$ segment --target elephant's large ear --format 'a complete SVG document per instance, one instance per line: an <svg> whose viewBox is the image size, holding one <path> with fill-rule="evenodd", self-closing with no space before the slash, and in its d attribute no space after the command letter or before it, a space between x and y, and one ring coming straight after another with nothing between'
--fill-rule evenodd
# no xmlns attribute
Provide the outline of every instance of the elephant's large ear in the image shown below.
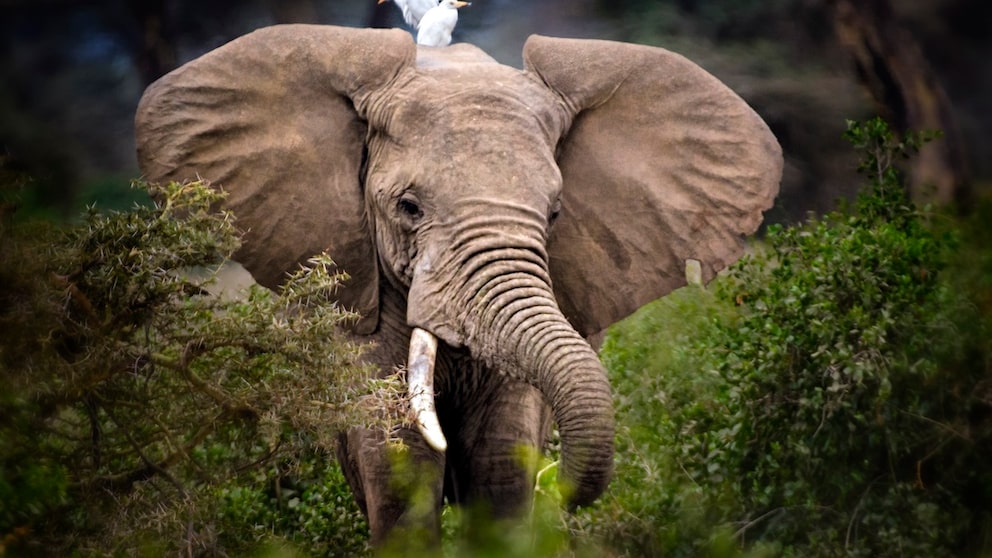
<svg viewBox="0 0 992 558"><path fill-rule="evenodd" d="M415 47L408 34L398 30L353 29L310 25L286 25L262 29L235 40L184 65L151 85L141 99L136 118L136 135L140 168L148 180L155 182L203 178L230 193L224 207L233 211L244 234L243 246L235 256L262 285L275 287L312 255L325 250L351 278L338 293L339 303L364 315L355 328L362 333L373 330L378 320L377 262L361 185L366 127L358 109L415 59Z"/></svg>
<svg viewBox="0 0 992 558"><path fill-rule="evenodd" d="M744 235L755 232L777 192L782 170L781 148L763 121L744 101L715 78L681 56L659 48L597 40L556 39L532 35L524 47L525 66L555 92L575 120L559 144L558 162L564 179L562 212L549 241L550 267L560 307L579 332L585 335L595 334L650 301L686 284L686 260L699 260L704 282L741 255Z"/></svg>

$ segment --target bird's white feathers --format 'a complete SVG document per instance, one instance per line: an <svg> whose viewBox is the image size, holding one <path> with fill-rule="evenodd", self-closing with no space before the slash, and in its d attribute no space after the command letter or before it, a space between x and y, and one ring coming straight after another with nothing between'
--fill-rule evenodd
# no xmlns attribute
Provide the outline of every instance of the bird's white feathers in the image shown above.
<svg viewBox="0 0 992 558"><path fill-rule="evenodd" d="M450 44L452 32L458 20L458 8L468 5L468 3L460 0L441 0L439 4L426 12L419 22L417 38L417 44L428 46L446 46Z"/></svg>
<svg viewBox="0 0 992 558"><path fill-rule="evenodd" d="M413 28L417 30L422 19L427 12L438 5L437 0L393 0L396 5L400 8L405 22Z"/></svg>

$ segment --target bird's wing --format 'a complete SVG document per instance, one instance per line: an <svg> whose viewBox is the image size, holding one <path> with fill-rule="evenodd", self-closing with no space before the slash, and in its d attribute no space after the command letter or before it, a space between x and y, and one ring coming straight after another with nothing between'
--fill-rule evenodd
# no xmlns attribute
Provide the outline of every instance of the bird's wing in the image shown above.
<svg viewBox="0 0 992 558"><path fill-rule="evenodd" d="M402 0L402 9L405 21L416 29L419 29L419 25L426 13L439 4L436 0Z"/></svg>
<svg viewBox="0 0 992 558"><path fill-rule="evenodd" d="M441 8L438 8L428 11L420 22L419 30L417 36L417 43L422 45L431 46L446 46L451 42L450 34L457 20L457 12L453 10Z"/></svg>
<svg viewBox="0 0 992 558"><path fill-rule="evenodd" d="M401 11L404 20L407 24L416 29L421 18L422 18L424 11L421 10L421 5L424 0L393 0L394 2Z"/></svg>

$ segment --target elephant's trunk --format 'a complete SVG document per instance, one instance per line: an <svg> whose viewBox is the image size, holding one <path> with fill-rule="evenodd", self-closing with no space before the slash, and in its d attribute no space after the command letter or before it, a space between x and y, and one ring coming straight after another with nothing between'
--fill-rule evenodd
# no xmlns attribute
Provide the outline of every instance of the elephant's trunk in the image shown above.
<svg viewBox="0 0 992 558"><path fill-rule="evenodd" d="M507 292L505 298L521 295L516 302L497 302L493 306L496 310L495 359L513 363L526 380L537 386L550 404L561 438L561 462L559 466L559 480L570 507L589 504L605 490L612 474L614 445L614 419L610 389L604 370L594 351L564 319L553 300L535 296L524 288L522 292Z"/></svg>
<svg viewBox="0 0 992 558"><path fill-rule="evenodd" d="M589 504L605 490L613 470L614 419L611 392L603 367L594 351L566 320L559 309L551 288L543 245L521 240L513 247L477 252L474 259L486 261L470 268L475 268L472 306L476 312L466 323L479 324L477 331L470 331L466 344L497 368L516 375L537 387L549 402L560 433L562 450L559 478L570 506Z"/></svg>
<svg viewBox="0 0 992 558"><path fill-rule="evenodd" d="M570 506L590 504L606 488L612 473L614 422L611 393L602 364L593 350L566 320L558 307L552 290L545 247L545 227L531 209L507 209L499 234L492 233L493 215L457 218L458 229L448 250L425 251L411 287L408 305L408 322L431 332L453 346L466 346L474 357L483 359L490 367L536 386L549 402L561 436L562 452L559 472ZM440 298L450 301L444 304L431 304Z"/></svg>

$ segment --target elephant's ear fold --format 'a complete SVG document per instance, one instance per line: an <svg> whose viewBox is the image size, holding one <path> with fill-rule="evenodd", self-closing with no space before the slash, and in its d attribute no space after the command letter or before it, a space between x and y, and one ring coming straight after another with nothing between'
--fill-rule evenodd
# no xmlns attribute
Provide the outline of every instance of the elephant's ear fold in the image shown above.
<svg viewBox="0 0 992 558"><path fill-rule="evenodd" d="M605 41L530 37L524 48L525 66L555 92L574 121L559 143L558 163L563 177L562 211L549 240L550 267L560 307L580 333L591 335L622 319L642 305L686 284L686 260L699 260L704 282L741 256L744 236L754 232L777 193L783 165L780 147L762 120L744 101L710 74L681 56L659 48Z"/></svg>
<svg viewBox="0 0 992 558"><path fill-rule="evenodd" d="M366 125L357 110L414 60L416 47L404 32L305 25L286 25L262 29L235 40L184 65L151 85L141 100L135 120L139 165L147 180L157 182L203 178L230 193L223 205L234 212L239 227L246 231L241 249L235 256L261 284L274 288L310 257L325 250L350 278L338 292L339 303L364 315L355 328L363 333L375 328L378 317L377 260L365 210L361 181Z"/></svg>

